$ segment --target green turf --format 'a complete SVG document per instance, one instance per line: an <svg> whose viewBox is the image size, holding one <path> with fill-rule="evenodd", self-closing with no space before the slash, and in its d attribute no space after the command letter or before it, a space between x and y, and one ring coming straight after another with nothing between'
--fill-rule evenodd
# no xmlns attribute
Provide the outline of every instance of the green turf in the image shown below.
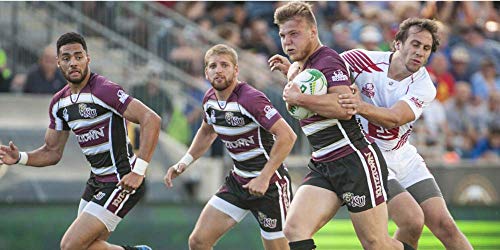
<svg viewBox="0 0 500 250"><path fill-rule="evenodd" d="M326 225L315 235L314 239L318 248L326 250L331 249L361 249L361 246L355 234L354 229L350 220L340 219L338 220L334 220ZM500 249L500 221L458 221L457 223L462 232L466 235L475 249ZM444 249L444 247L436 237L425 227L421 238L419 242L419 249ZM389 232L392 235L396 229L396 225L392 222L389 223Z"/></svg>

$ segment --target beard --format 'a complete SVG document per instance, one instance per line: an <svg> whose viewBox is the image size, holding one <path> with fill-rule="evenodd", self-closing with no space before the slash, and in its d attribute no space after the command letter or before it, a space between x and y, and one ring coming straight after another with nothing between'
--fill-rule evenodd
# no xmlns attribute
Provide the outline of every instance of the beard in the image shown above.
<svg viewBox="0 0 500 250"><path fill-rule="evenodd" d="M89 71L89 67L87 66L82 73L80 78L74 79L70 78L69 71L68 72L63 74L65 79L69 82L73 84L77 84L77 85L83 82L83 81L86 77L87 76Z"/></svg>
<svg viewBox="0 0 500 250"><path fill-rule="evenodd" d="M223 91L229 87L232 83L234 78L225 78L224 76L224 80L220 81L220 83L216 83L216 81L215 79L210 82L213 88L218 91Z"/></svg>

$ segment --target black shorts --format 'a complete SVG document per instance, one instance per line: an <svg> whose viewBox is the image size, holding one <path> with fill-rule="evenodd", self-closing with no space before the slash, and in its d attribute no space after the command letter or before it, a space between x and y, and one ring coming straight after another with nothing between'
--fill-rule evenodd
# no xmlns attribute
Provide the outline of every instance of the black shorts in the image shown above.
<svg viewBox="0 0 500 250"><path fill-rule="evenodd" d="M329 162L317 162L311 161L308 165L310 170L304 179L302 185L312 185L327 189L335 192L348 208L349 212L361 212L377 206L387 200L387 182L388 172L386 163L381 152L376 144L372 144L365 148L357 151L339 159Z"/></svg>
<svg viewBox="0 0 500 250"><path fill-rule="evenodd" d="M282 231L286 214L292 198L292 193L291 180L287 171L282 167L280 167L275 175L271 179L268 189L264 196L258 197L251 195L248 190L242 187L245 184L249 182L252 178L244 178L239 176L232 172L227 176L225 182L216 194L216 196L237 207L242 209L251 211L252 213L259 223L261 229L266 232L278 232Z"/></svg>
<svg viewBox="0 0 500 250"><path fill-rule="evenodd" d="M88 180L83 194L82 199L88 202L91 201L103 207L112 213L122 218L132 209L145 194L146 188L144 179L143 183L136 190L131 193L118 187L117 186L118 182L105 182L99 181L100 177L96 177L93 173Z"/></svg>

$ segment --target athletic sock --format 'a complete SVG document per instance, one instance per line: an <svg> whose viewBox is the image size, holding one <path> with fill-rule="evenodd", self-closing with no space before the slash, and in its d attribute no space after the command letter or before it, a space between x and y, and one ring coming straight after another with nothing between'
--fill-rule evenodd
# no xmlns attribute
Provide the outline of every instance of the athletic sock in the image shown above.
<svg viewBox="0 0 500 250"><path fill-rule="evenodd" d="M404 250L415 250L413 247L404 242L402 242L404 247Z"/></svg>
<svg viewBox="0 0 500 250"><path fill-rule="evenodd" d="M313 239L306 239L308 240L303 240L299 241L289 242L290 250L311 250L316 249L316 246Z"/></svg>

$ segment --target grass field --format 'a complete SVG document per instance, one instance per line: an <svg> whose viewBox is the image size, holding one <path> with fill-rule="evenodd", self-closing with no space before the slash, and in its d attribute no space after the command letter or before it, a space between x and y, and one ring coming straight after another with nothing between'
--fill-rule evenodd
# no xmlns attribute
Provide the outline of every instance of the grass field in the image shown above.
<svg viewBox="0 0 500 250"><path fill-rule="evenodd" d="M76 215L77 203L73 204L46 204L0 205L0 249L52 250L59 249L59 243L62 236ZM202 206L198 204L182 205L142 205L133 210L129 216L121 223L111 237L109 242L127 244L148 244L156 250L187 250L187 239L200 213ZM498 218L498 208L487 210L473 210L469 208L463 211L454 208L451 213L462 218L476 214L489 215L489 217L480 217L474 216L476 220L459 220L458 225L472 243L475 249L500 250L500 220L491 218ZM319 250L338 250L361 249L346 211L341 211L337 217L318 232L314 238ZM214 248L216 250L263 250L257 224L253 216L247 216L240 224L236 226L222 238ZM445 249L438 240L426 229L420 241L420 249ZM395 230L394 224L390 224L389 229L391 233Z"/></svg>
<svg viewBox="0 0 500 250"><path fill-rule="evenodd" d="M322 228L314 237L318 249L330 250L331 249L362 249L361 245L356 237L352 224L350 220L342 219L332 221ZM475 249L483 249L500 250L500 221L462 221L457 222L458 226L467 237ZM427 228L424 228L423 234L419 242L419 249L444 249L443 245L440 242ZM395 224L391 222L389 226L389 230L391 234L396 230Z"/></svg>

